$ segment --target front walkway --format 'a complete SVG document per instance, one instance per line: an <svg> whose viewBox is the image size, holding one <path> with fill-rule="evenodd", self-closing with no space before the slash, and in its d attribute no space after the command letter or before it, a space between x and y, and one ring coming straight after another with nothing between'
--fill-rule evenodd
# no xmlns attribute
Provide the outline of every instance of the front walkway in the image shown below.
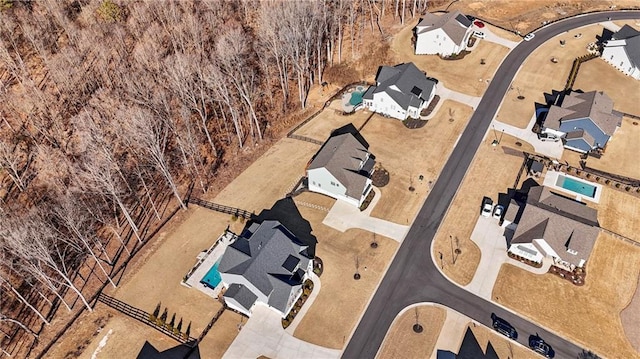
<svg viewBox="0 0 640 359"><path fill-rule="evenodd" d="M488 134L494 130L498 133L504 131L504 133L513 136L530 144L534 147L535 152L548 157L557 159L561 158L564 149L563 146L562 141L552 142L554 141L542 141L537 138L537 134L531 131L536 120L535 113L526 128L524 129L507 124L494 119L486 134Z"/></svg>
<svg viewBox="0 0 640 359"><path fill-rule="evenodd" d="M479 216L477 223L471 235L471 240L478 245L481 251L481 258L472 281L463 288L468 291L490 301L492 300L492 292L501 267L503 263L511 264L536 274L543 274L547 272L551 264L551 260L544 258L542 268L535 268L510 258L507 254L507 250L506 239L503 234L505 229L498 225L498 220L492 217L487 217Z"/></svg>
<svg viewBox="0 0 640 359"><path fill-rule="evenodd" d="M344 232L349 229L357 228L369 231L395 240L401 244L409 229L409 226L398 224L370 216L371 212L379 200L381 195L380 190L374 187L375 195L373 200L365 211L360 212L359 208L337 199L322 223L339 231Z"/></svg>
<svg viewBox="0 0 640 359"><path fill-rule="evenodd" d="M262 355L271 358L293 359L304 358L324 358L328 359L339 358L341 354L340 350L327 348L308 343L294 337L288 333L282 328L280 315L273 310L259 304L254 306L251 318L248 320L223 357L231 359L242 358L257 358Z"/></svg>

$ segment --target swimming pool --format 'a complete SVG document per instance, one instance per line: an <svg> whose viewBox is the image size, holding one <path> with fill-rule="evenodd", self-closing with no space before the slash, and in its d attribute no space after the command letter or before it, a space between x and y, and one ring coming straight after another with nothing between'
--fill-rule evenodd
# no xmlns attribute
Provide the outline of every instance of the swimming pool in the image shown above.
<svg viewBox="0 0 640 359"><path fill-rule="evenodd" d="M363 95L366 91L365 87L363 86L357 86L351 94L349 102L350 105L355 106L356 106L362 103L362 99Z"/></svg>
<svg viewBox="0 0 640 359"><path fill-rule="evenodd" d="M206 274L202 279L200 282L213 289L222 281L221 276L218 270L219 262L216 262Z"/></svg>
<svg viewBox="0 0 640 359"><path fill-rule="evenodd" d="M558 175L556 185L565 189L579 194L590 198L594 198L596 191L596 186L591 185L587 182L572 178L561 175Z"/></svg>

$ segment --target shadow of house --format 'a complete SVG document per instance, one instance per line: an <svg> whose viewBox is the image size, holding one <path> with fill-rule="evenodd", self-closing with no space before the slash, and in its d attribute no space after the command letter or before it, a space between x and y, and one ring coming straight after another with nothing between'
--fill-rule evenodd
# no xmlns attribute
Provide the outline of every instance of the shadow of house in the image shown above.
<svg viewBox="0 0 640 359"><path fill-rule="evenodd" d="M486 350L485 352L478 342L470 327L467 327L465 335L460 347L458 354L455 354L450 351L442 350L437 350L437 359L500 359L493 346L489 340Z"/></svg>
<svg viewBox="0 0 640 359"><path fill-rule="evenodd" d="M138 354L137 359L200 359L199 346L191 347L185 344L180 345L166 350L162 352L158 351L152 344L146 341Z"/></svg>
<svg viewBox="0 0 640 359"><path fill-rule="evenodd" d="M600 45L602 45L613 38L614 32L606 28L603 28L603 30L601 34L596 36L597 43Z"/></svg>
<svg viewBox="0 0 640 359"><path fill-rule="evenodd" d="M339 128L335 129L331 132L330 137L335 137L344 134L350 134L358 140L365 148L369 148L370 146L369 144L360 133L357 128L352 124L354 123L349 123Z"/></svg>

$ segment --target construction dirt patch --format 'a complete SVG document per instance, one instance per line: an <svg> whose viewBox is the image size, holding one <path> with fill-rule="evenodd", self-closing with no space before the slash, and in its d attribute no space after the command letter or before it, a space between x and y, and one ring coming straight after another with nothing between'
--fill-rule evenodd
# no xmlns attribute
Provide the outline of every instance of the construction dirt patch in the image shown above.
<svg viewBox="0 0 640 359"><path fill-rule="evenodd" d="M548 22L591 11L602 10L600 11L610 10L614 5L616 9L633 8L639 8L639 3L634 0L600 0L596 1L570 0L559 1L554 0L518 1L496 0L475 1L463 0L454 2L442 1L440 6L435 10L442 10L451 3L448 11L459 10L466 14L471 15L513 31L520 31L521 35L530 32L543 25L544 21Z"/></svg>
<svg viewBox="0 0 640 359"><path fill-rule="evenodd" d="M462 59L458 60L444 60L436 55L415 55L411 39L413 35L412 30L419 20L415 20L398 32L393 39L391 45L392 51L395 55L395 59L397 63L412 62L429 76L437 79L447 88L473 96L481 96L488 86L486 80L492 78L499 65L508 52L508 48L491 42L481 40L477 47ZM483 58L486 64L480 64Z"/></svg>
<svg viewBox="0 0 640 359"><path fill-rule="evenodd" d="M436 344L447 315L447 310L438 306L430 305L420 305L406 311L394 320L392 325L387 333L377 357L382 358L430 358L435 349ZM416 333L412 327L419 322L423 329L421 333Z"/></svg>
<svg viewBox="0 0 640 359"><path fill-rule="evenodd" d="M484 196L490 197L497 203L499 193L506 193L508 188L512 188L518 172L523 162L522 151L533 152L533 147L527 143L508 135L494 134L490 131L485 140L480 146L468 171L434 239L433 248L433 257L446 275L452 280L463 286L469 284L473 278L481 255L480 250L470 237L480 212L481 203ZM500 144L496 146L490 145L496 137L500 140ZM455 248L460 250L460 254L455 254ZM522 144L517 147L516 142Z"/></svg>
<svg viewBox="0 0 640 359"><path fill-rule="evenodd" d="M314 234L318 239L316 254L324 262L324 271L321 277L321 287L315 300L295 331L295 337L314 344L339 350L345 346L350 335L360 317L398 247L398 242L379 235L374 238L378 244L377 248L372 248L370 243L374 240L373 233L357 229L350 229L343 233L321 224L326 215L324 211L299 205L300 210L304 218L310 221ZM312 203L324 207L326 204L324 195L306 193L296 197L296 202ZM359 281L352 278L356 271L361 275Z"/></svg>
<svg viewBox="0 0 640 359"><path fill-rule="evenodd" d="M494 300L573 341L603 357L612 358L636 358L640 357L627 338L620 319L620 313L630 302L636 289L640 272L640 247L628 243L602 232L598 238L593 251L587 263L587 277L585 286L576 286L567 281L552 274L537 275L508 264L503 264L493 291Z"/></svg>
<svg viewBox="0 0 640 359"><path fill-rule="evenodd" d="M407 225L411 223L429 191L449 156L455 142L471 117L472 111L470 107L450 100L443 103L438 112L425 126L419 129L407 129L400 121L376 115L372 118L362 132L363 137L371 144L370 150L376 157L376 161L389 172L390 179L389 184L379 189L382 195L379 202L370 215L400 224Z"/></svg>

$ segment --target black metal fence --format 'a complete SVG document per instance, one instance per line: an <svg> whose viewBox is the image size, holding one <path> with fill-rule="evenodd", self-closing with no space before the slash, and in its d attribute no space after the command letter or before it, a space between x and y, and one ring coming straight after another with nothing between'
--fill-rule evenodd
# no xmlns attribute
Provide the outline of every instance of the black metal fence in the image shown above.
<svg viewBox="0 0 640 359"><path fill-rule="evenodd" d="M227 206L218 204L193 197L188 200L188 203L191 204L192 203L200 206L206 208L219 212L233 215L237 217L242 217L246 219L251 219L254 215L254 213L241 209Z"/></svg>

